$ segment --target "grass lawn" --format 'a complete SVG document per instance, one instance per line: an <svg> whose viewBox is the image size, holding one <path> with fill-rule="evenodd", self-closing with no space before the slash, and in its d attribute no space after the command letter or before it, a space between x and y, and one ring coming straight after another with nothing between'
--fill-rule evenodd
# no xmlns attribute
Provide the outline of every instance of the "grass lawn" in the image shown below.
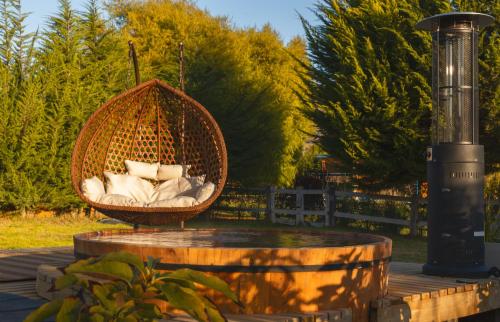
<svg viewBox="0 0 500 322"><path fill-rule="evenodd" d="M127 228L131 226L120 224L106 224L84 217L76 218L64 215L50 218L23 218L20 216L0 216L0 249L8 249L38 247L71 246L73 242L72 236L78 233L87 232L111 228Z"/></svg>
<svg viewBox="0 0 500 322"><path fill-rule="evenodd" d="M38 247L71 246L73 242L72 237L74 234L112 228L130 228L130 225L123 224L103 223L96 220L84 217L77 218L62 215L62 216L47 218L23 218L19 216L0 216L0 249L8 249ZM375 231L370 233L385 235L393 240L393 261L418 262L425 262L426 258L426 242L424 238L412 238L391 233ZM211 222L204 219L197 219L186 223L186 228L267 228L296 229L296 227L285 226L253 221L226 221L222 222L218 221ZM363 232L363 229L339 226L332 228L303 228L310 229Z"/></svg>

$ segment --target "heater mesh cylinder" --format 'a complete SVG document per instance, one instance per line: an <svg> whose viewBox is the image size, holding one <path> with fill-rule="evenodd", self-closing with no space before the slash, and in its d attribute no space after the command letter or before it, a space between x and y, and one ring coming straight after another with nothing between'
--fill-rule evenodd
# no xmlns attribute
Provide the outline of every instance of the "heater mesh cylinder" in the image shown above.
<svg viewBox="0 0 500 322"><path fill-rule="evenodd" d="M433 144L445 143L477 144L477 132L478 128L476 118L478 104L477 89L477 57L474 49L477 38L477 33L470 25L454 25L444 29L438 30L433 34L433 98L434 102L433 115L434 128L433 135Z"/></svg>

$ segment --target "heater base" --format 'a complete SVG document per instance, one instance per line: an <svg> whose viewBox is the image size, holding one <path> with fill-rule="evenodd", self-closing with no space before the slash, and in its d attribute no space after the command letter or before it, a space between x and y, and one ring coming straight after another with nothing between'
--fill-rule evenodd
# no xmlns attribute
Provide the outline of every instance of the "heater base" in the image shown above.
<svg viewBox="0 0 500 322"><path fill-rule="evenodd" d="M440 265L430 264L428 263L423 266L423 274L429 275L442 276L454 277L473 278L485 278L489 277L490 273L490 269L484 265L476 266L460 266Z"/></svg>

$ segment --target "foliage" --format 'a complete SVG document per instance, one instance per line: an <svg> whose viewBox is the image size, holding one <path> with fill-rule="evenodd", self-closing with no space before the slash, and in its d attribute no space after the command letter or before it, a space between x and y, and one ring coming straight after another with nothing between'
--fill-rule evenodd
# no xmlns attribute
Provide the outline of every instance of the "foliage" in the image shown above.
<svg viewBox="0 0 500 322"><path fill-rule="evenodd" d="M161 273L153 268L159 262L149 257L146 266L138 256L125 252L117 252L104 255L98 258L93 258L77 261L63 269L64 275L57 279L54 286L54 290L61 290L80 285L81 291L75 296L69 296L63 299L57 299L43 305L33 312L26 318L25 322L43 321L47 317L56 316L56 321L125 321L129 322L140 321L158 321L164 316L158 305L163 302L176 309L183 310L198 321L226 321L219 310L208 298L201 295L198 291L197 284L220 292L239 305L237 297L229 288L226 283L217 277L188 269L182 269L167 273Z"/></svg>
<svg viewBox="0 0 500 322"><path fill-rule="evenodd" d="M42 91L40 84L40 77L37 73L38 69L34 61L34 42L37 35L25 33L24 26L25 14L21 12L20 2L16 0L5 0L1 2L0 13L0 154L0 206L11 205L23 209L38 203L43 193L43 184L39 183L40 174L36 172L40 165L40 160L34 157L43 141L47 128L43 118L43 103L41 99Z"/></svg>
<svg viewBox="0 0 500 322"><path fill-rule="evenodd" d="M0 209L66 208L77 206L79 202L71 188L69 174L71 152L78 133L84 122L96 108L118 91L125 64L119 59L120 53L116 44L116 33L106 27L98 11L95 1L90 1L86 10L80 14L71 9L69 0L59 0L59 13L50 17L47 29L40 33L32 34L25 33L23 24L26 16L21 10L19 0L4 0L0 9L0 42L0 56L2 60L0 67L1 102L0 109Z"/></svg>
<svg viewBox="0 0 500 322"><path fill-rule="evenodd" d="M485 184L484 193L486 202L485 209L485 236L488 241L500 241L500 204L498 203L500 200L500 172L496 172L490 174L486 176L485 180Z"/></svg>
<svg viewBox="0 0 500 322"><path fill-rule="evenodd" d="M481 32L479 38L479 56L480 122L479 124L480 128L479 139L481 144L485 145L485 157L486 171L491 172L500 171L500 147L498 143L500 136L500 19L500 1L496 0L466 1L456 0L453 4L462 11L469 11L485 13L489 14L495 17L495 21Z"/></svg>
<svg viewBox="0 0 500 322"><path fill-rule="evenodd" d="M207 107L213 114L222 128L229 151L230 180L245 184L267 184L290 185L297 171L297 165L304 155L303 147L310 124L300 112L301 103L296 94L300 80L294 70L302 68L298 61L306 62L304 43L297 38L285 46L274 31L268 25L261 30L233 28L226 18L211 16L188 1L113 1L108 6L108 20L104 19L97 0L89 0L83 12L74 11L69 0L59 0L58 12L49 17L44 30L31 34L24 31L24 22L27 16L21 9L20 0L0 0L0 209L28 211L34 209L67 209L81 206L81 202L72 191L70 179L70 160L75 140L84 123L95 110L111 97L133 85L132 71L127 55L127 40L133 40L137 46L143 79L157 77L178 87L178 43L184 41L186 50L186 78L187 92Z"/></svg>
<svg viewBox="0 0 500 322"><path fill-rule="evenodd" d="M231 26L227 18L210 16L187 1L156 1L130 2L114 1L111 11L119 23L124 38L132 40L137 46L141 63L141 73L147 78L162 78L173 84L178 85L178 44L183 41L185 50L186 92L203 104L214 116L221 128L226 141L229 157L229 176L231 180L249 185L268 184L291 185L297 171L297 162L302 158L304 143L307 137L303 131L307 131L311 126L300 112L301 103L296 94L300 80L294 70L302 68L297 59L305 61L305 47L301 39L294 39L286 47L269 25L260 29L237 29Z"/></svg>
<svg viewBox="0 0 500 322"><path fill-rule="evenodd" d="M319 129L318 142L322 148L342 161L346 171L358 173L358 185L375 189L410 183L423 178L425 172L423 154L429 139L431 100L430 74L431 68L431 37L428 32L415 30L416 23L425 17L453 10L450 1L379 0L363 1L322 0L316 6L316 14L320 24L314 26L303 20L306 33L311 64L308 70L307 93L303 98L311 104L306 113ZM487 150L498 151L498 146L487 140L490 136L498 140L498 103L498 59L498 41L491 35L497 33L497 27L481 34L484 50L481 63L483 70L490 69L483 76L482 86L484 105L483 112L488 114L482 133ZM494 156L496 152L492 152L489 161L495 163Z"/></svg>

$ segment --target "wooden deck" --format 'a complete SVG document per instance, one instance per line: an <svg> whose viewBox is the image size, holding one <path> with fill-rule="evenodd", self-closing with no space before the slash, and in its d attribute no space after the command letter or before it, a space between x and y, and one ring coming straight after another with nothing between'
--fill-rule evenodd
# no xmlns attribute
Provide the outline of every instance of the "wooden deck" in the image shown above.
<svg viewBox="0 0 500 322"><path fill-rule="evenodd" d="M413 322L440 321L500 321L500 279L496 278L478 280L432 277L421 274L421 264L392 262L389 278L389 294L385 297L371 303L370 321L377 322L409 321ZM27 314L44 302L35 292L36 271L39 264L62 266L73 260L72 247L5 251L0 251L0 321L13 322L22 321ZM228 316L230 321L241 322L262 322L266 321L281 322L314 322L333 321L346 322L351 321L348 311L335 311L333 312L320 312L316 314L267 316L258 315L254 316ZM193 321L186 317L176 317L174 321L184 322ZM491 312L486 314L471 316L482 312Z"/></svg>

